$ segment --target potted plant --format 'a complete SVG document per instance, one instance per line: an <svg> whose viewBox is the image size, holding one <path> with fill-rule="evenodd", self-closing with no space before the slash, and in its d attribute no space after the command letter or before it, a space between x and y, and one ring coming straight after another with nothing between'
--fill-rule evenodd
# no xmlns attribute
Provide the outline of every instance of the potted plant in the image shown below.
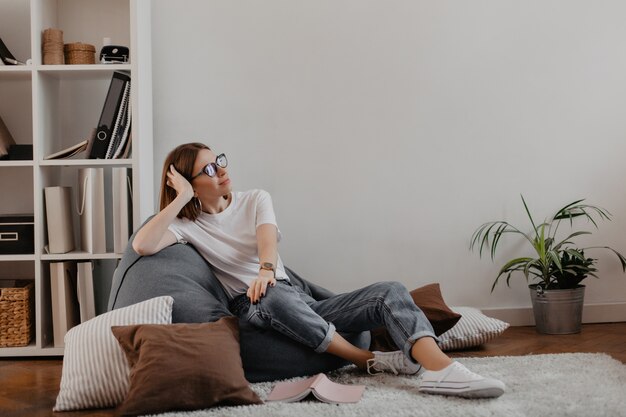
<svg viewBox="0 0 626 417"><path fill-rule="evenodd" d="M572 202L559 210L551 217L538 224L534 220L522 195L522 202L532 227L531 231L527 233L503 220L485 223L476 230L471 239L470 250L478 249L480 257L484 251L489 251L493 261L500 239L506 234L518 235L528 241L534 251L533 255L510 260L502 266L491 288L491 293L501 277L506 276L506 282L509 287L512 273L523 273L528 283L531 278L533 283L529 285L537 331L541 333L554 334L580 333L585 286L579 283L589 275L597 278L596 259L585 256L585 251L589 249L602 249L612 251L618 258L625 273L626 271L626 258L615 250L607 246L580 248L574 245L573 239L578 236L592 234L588 231L570 230L568 236L560 240L556 238L561 222L565 221L573 229L576 218L585 218L597 228L597 220L610 220L610 212L599 207L583 204L583 199Z"/></svg>

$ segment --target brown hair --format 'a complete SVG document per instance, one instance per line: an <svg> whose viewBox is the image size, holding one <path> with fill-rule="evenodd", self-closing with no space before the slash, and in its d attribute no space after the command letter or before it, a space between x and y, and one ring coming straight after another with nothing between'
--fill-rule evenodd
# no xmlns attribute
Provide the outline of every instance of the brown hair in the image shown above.
<svg viewBox="0 0 626 417"><path fill-rule="evenodd" d="M163 167L160 191L160 211L166 207L176 198L177 194L176 190L166 184L167 180L167 174L170 165L174 165L175 169L189 181L194 174L193 169L196 158L199 152L204 149L211 150L208 146L204 144L195 142L179 145L168 154L165 160ZM201 208L195 198L192 198L180 211L177 215L178 218L186 218L193 221L200 215Z"/></svg>

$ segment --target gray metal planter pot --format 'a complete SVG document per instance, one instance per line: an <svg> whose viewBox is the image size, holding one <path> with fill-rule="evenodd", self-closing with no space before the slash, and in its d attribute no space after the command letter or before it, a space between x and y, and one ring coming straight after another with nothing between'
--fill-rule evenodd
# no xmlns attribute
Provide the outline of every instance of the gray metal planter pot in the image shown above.
<svg viewBox="0 0 626 417"><path fill-rule="evenodd" d="M537 332L545 334L566 334L579 333L581 329L582 316L585 286L581 285L573 289L566 289L544 290L543 287L534 284L529 286Z"/></svg>

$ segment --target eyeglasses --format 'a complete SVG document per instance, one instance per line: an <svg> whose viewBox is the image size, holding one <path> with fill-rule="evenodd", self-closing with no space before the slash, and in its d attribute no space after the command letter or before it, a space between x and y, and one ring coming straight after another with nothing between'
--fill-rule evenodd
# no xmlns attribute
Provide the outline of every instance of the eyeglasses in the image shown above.
<svg viewBox="0 0 626 417"><path fill-rule="evenodd" d="M192 180L203 174L203 173L210 177L214 177L216 175L218 167L223 168L227 168L228 162L226 155L222 153L216 157L216 161L208 163L202 170L202 171L197 174L192 176L190 180Z"/></svg>

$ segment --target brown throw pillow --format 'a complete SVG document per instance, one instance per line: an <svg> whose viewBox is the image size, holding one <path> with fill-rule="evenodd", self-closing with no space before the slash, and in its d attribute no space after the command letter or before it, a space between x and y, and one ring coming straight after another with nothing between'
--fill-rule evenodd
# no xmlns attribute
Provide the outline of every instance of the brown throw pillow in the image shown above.
<svg viewBox="0 0 626 417"><path fill-rule="evenodd" d="M177 410L192 410L206 408L217 404L226 405L258 404L262 402L255 392L251 390L244 376L240 354L238 322L235 317L226 317L212 323L153 325L113 326L111 330L122 348L131 367L129 393L117 410L125 415L151 414Z"/></svg>
<svg viewBox="0 0 626 417"><path fill-rule="evenodd" d="M431 324L437 336L452 328L460 319L461 315L451 310L445 303L442 297L439 284L434 283L416 289L410 292L414 302L424 313ZM381 327L371 331L372 340L370 346L370 350L383 351L393 351L401 348L396 346L386 328Z"/></svg>

